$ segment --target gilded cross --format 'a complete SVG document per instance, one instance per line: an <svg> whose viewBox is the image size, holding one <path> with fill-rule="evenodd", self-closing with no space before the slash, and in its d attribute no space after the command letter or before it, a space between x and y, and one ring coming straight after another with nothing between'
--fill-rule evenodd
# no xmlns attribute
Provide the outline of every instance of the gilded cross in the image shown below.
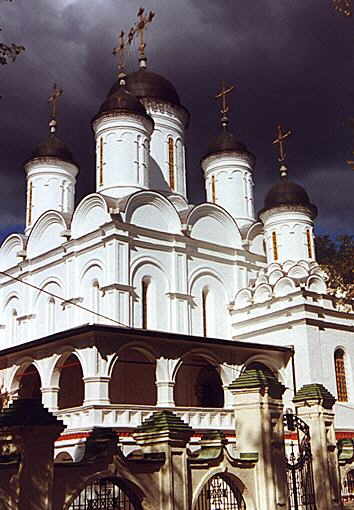
<svg viewBox="0 0 354 510"><path fill-rule="evenodd" d="M121 31L120 35L118 37L118 45L113 50L113 55L117 57L118 74L122 72L125 66L125 54L126 44L125 35L124 31Z"/></svg>
<svg viewBox="0 0 354 510"><path fill-rule="evenodd" d="M58 88L57 87L56 82L53 87L53 91L50 97L48 98L48 102L52 104L52 114L51 119L55 121L56 121L57 113L57 103L59 99L59 97L63 94L63 90Z"/></svg>
<svg viewBox="0 0 354 510"><path fill-rule="evenodd" d="M155 15L154 11L150 11L149 14L145 14L145 8L140 8L137 14L138 20L136 24L132 27L128 35L128 41L130 45L137 33L140 38L139 51L140 56L140 60L145 60L145 52L146 44L144 38L144 34L147 27L152 21Z"/></svg>
<svg viewBox="0 0 354 510"><path fill-rule="evenodd" d="M226 87L224 82L223 80L222 85L222 90L215 96L216 100L221 98L221 112L224 117L227 114L229 110L229 106L227 104L227 95L235 88L234 84L233 86Z"/></svg>
<svg viewBox="0 0 354 510"><path fill-rule="evenodd" d="M278 132L278 137L271 143L280 145L279 146L279 156L278 160L281 164L285 162L286 154L284 148L284 143L287 138L292 134L292 130L289 130L285 133L282 132L282 128L279 124L277 128Z"/></svg>

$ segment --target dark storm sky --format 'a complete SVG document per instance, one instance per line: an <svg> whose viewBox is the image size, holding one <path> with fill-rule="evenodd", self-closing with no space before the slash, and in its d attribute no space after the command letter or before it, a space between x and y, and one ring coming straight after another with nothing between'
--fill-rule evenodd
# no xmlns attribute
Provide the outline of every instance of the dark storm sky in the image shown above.
<svg viewBox="0 0 354 510"><path fill-rule="evenodd" d="M231 99L231 126L256 156L256 206L260 208L267 190L278 177L276 156L272 142L278 122L295 132L287 147L289 170L292 178L305 186L318 209L317 232L353 232L354 193L354 174L346 163L353 148L353 134L347 122L349 117L354 116L353 95L354 18L345 18L334 11L330 0L150 0L144 6L157 12L147 36L149 68L171 80L191 114L191 124L187 134L189 199L197 204L205 198L199 161L210 139L218 131L218 111L213 97L223 81L238 86ZM115 62L111 53L120 29L128 30L135 21L140 0L20 0L10 3L0 1L0 12L3 41L21 43L28 49L16 62L0 69L0 167L1 175L0 200L0 230L7 233L23 227L25 206L25 179L23 163L47 132L47 99L54 80L65 89L60 108L60 135L71 148L80 166L76 201L94 190L94 143L90 123L114 80ZM128 60L128 70L137 69L136 49L132 48Z"/></svg>

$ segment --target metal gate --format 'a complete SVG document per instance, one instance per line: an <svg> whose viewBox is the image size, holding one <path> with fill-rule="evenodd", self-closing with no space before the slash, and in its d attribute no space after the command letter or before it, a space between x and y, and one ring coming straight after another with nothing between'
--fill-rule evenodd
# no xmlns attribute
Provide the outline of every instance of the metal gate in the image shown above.
<svg viewBox="0 0 354 510"><path fill-rule="evenodd" d="M285 432L296 433L296 440L291 442L286 448L287 452L286 466L287 470L287 478L289 497L289 505L291 510L316 510L311 449L310 434L308 425L296 415L288 413L284 415L284 420Z"/></svg>
<svg viewBox="0 0 354 510"><path fill-rule="evenodd" d="M96 479L92 481L86 486L69 506L67 510L140 510L140 504L133 502L131 497L118 485L116 479L109 479Z"/></svg>
<svg viewBox="0 0 354 510"><path fill-rule="evenodd" d="M205 484L197 500L195 510L246 510L246 506L242 495L238 489L229 483L226 477L219 475L215 475Z"/></svg>

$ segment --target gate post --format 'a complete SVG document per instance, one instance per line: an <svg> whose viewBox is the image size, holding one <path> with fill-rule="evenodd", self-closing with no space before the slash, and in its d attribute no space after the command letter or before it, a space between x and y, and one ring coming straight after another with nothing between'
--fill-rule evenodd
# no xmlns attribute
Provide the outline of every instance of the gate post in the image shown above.
<svg viewBox="0 0 354 510"><path fill-rule="evenodd" d="M17 503L16 510L51 510L53 502L54 451L54 441L64 429L63 424L46 409L38 399L18 399L6 409L0 413L0 428L2 432L7 432L13 436L15 442L18 446L19 460L17 467L17 475L15 479L17 483L16 492Z"/></svg>
<svg viewBox="0 0 354 510"><path fill-rule="evenodd" d="M189 509L191 500L189 477L188 476L188 455L186 446L190 439L193 433L193 429L172 412L165 410L163 411L155 412L138 427L133 434L134 438L143 451L144 455L162 453L165 455L165 461L157 474L155 487L151 483L150 492L155 496L155 501L149 501L151 508L163 510Z"/></svg>
<svg viewBox="0 0 354 510"><path fill-rule="evenodd" d="M334 425L334 420L335 414L333 410L335 399L331 393L321 384L306 384L296 394L293 400L296 407L297 415L303 419L309 427L310 431L312 458L313 465L314 487L316 502L317 510L338 510L342 508L340 498L340 487L336 441Z"/></svg>
<svg viewBox="0 0 354 510"><path fill-rule="evenodd" d="M240 456L253 453L258 453L258 461L256 465L257 501L257 508L264 510L288 510L288 497L286 476L283 425L283 405L282 398L285 388L267 367L245 369L245 371L228 387L235 396L236 446Z"/></svg>

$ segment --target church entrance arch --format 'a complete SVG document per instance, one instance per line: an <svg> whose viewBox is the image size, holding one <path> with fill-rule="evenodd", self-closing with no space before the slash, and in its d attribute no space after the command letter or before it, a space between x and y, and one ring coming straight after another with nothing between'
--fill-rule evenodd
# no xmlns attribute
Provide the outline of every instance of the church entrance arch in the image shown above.
<svg viewBox="0 0 354 510"><path fill-rule="evenodd" d="M222 474L217 474L210 478L201 490L193 510L246 510L246 504L240 490L232 480L231 477L228 477Z"/></svg>
<svg viewBox="0 0 354 510"><path fill-rule="evenodd" d="M142 508L139 500L132 490L128 490L121 482L114 478L96 478L87 484L84 488L71 503L70 505L66 507L66 510L92 510L96 509L103 510L142 510Z"/></svg>

